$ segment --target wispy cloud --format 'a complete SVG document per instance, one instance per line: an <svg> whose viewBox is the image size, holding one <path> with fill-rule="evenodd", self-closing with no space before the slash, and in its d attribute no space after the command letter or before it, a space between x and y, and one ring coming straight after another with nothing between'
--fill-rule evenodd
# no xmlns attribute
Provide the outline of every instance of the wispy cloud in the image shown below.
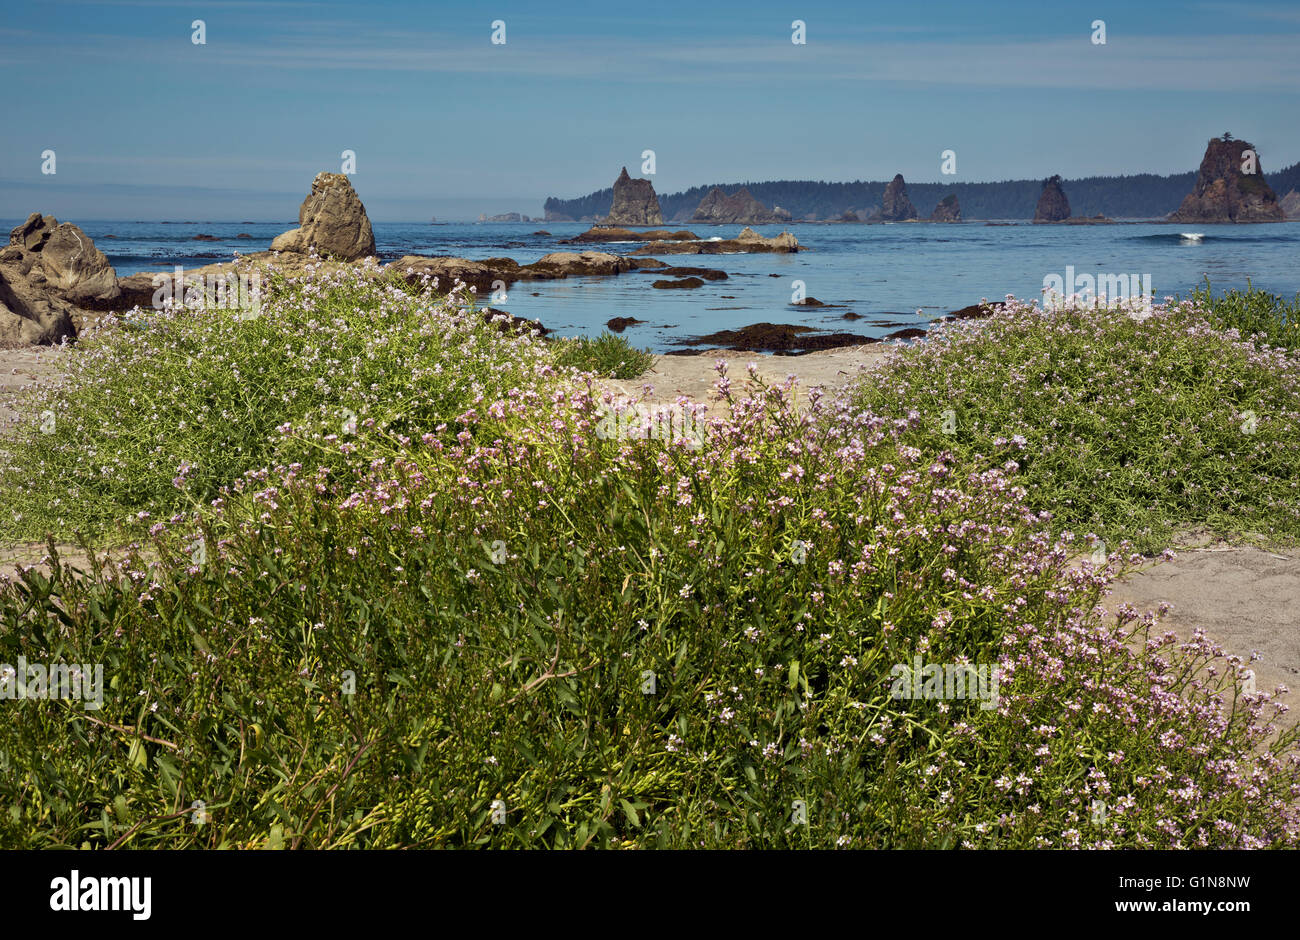
<svg viewBox="0 0 1300 940"><path fill-rule="evenodd" d="M0 54L10 62L37 61L56 48L65 56L188 68L197 62L244 70L290 70L328 72L391 72L529 76L541 78L598 78L604 83L713 84L879 82L931 86L1082 89L1090 90L1228 92L1293 91L1300 86L1300 61L1292 35L1127 36L1096 47L1086 37L1067 40L827 40L796 47L787 42L732 39L720 46L711 40L641 41L625 38L512 36L509 46L490 46L485 33L479 46L467 49L463 35L316 22L275 36L235 35L195 48L187 42L104 35L23 36L20 42L6 41L0 31Z"/></svg>

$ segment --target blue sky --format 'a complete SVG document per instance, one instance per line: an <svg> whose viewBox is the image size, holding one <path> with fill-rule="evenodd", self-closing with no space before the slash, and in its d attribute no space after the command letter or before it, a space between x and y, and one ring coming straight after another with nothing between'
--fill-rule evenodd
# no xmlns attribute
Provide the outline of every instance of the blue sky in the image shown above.
<svg viewBox="0 0 1300 940"><path fill-rule="evenodd" d="M1208 138L1227 131L1256 144L1266 173L1300 160L1300 4L1142 0L881 3L750 0L742 3L644 2L298 2L294 0L0 0L0 82L5 131L0 140L0 218L22 217L36 209L72 219L292 220L315 172L339 169L343 149L357 152L354 184L375 220L466 218L509 210L539 216L545 196L576 196L610 185L622 165L638 176L642 150L655 149L660 193L716 181L780 179L939 179L941 151L957 151L957 181L1194 170ZM791 43L791 22L807 22L807 45ZM491 44L491 22L506 21L506 45ZM57 174L41 174L41 152L57 153ZM190 41L195 18L206 22L206 45ZM1106 45L1090 41L1097 18L1106 23Z"/></svg>

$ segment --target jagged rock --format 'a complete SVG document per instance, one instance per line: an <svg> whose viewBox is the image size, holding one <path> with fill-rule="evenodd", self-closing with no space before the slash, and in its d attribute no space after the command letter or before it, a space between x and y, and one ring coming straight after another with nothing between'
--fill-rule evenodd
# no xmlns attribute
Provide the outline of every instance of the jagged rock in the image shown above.
<svg viewBox="0 0 1300 940"><path fill-rule="evenodd" d="M686 277L679 280L657 280L652 283L652 287L658 289L692 289L700 287L705 283L701 278L695 277Z"/></svg>
<svg viewBox="0 0 1300 940"><path fill-rule="evenodd" d="M961 220L961 209L956 194L950 194L937 204L930 218L931 221L940 222L955 222Z"/></svg>
<svg viewBox="0 0 1300 940"><path fill-rule="evenodd" d="M1246 141L1212 137L1202 158L1194 190L1186 196L1181 205L1168 219L1173 222L1264 222L1285 220L1285 213L1265 179L1263 169L1256 154L1253 173L1243 173L1244 152L1255 148Z"/></svg>
<svg viewBox="0 0 1300 940"><path fill-rule="evenodd" d="M798 242L794 235L786 231L770 238L761 235L749 227L745 227L737 236L735 241L747 244L764 246L766 250L795 252L799 250Z"/></svg>
<svg viewBox="0 0 1300 940"><path fill-rule="evenodd" d="M107 257L96 248L92 240L76 225L66 222L57 225L40 250L40 266L52 288L60 292L63 299L80 306L98 307L116 300L119 294L115 270L109 265Z"/></svg>
<svg viewBox="0 0 1300 940"><path fill-rule="evenodd" d="M314 179L311 192L303 202L299 212L300 227L281 234L273 240L270 250L305 254L313 248L321 255L347 261L375 255L375 243L372 227L362 204L346 175L322 172Z"/></svg>
<svg viewBox="0 0 1300 940"><path fill-rule="evenodd" d="M730 196L725 195L721 189L714 187L701 201L690 220L694 222L740 224L770 224L775 222L788 221L790 217L788 212L778 213L767 209L762 203L750 194L747 188L742 188Z"/></svg>
<svg viewBox="0 0 1300 940"><path fill-rule="evenodd" d="M34 285L10 265L2 265L0 269L0 344L11 345L40 344L54 344L66 339L75 338L76 332L72 319L73 309L71 305L55 296L47 289L42 289Z"/></svg>
<svg viewBox="0 0 1300 940"><path fill-rule="evenodd" d="M1284 196L1279 202L1284 214L1287 219L1300 219L1300 193L1293 189Z"/></svg>
<svg viewBox="0 0 1300 940"><path fill-rule="evenodd" d="M918 213L908 197L904 177L898 173L887 186L884 193L882 201L881 218L885 221L906 221L918 218Z"/></svg>
<svg viewBox="0 0 1300 940"><path fill-rule="evenodd" d="M1036 209L1033 221L1037 223L1064 221L1070 217L1071 212L1068 200L1061 185L1061 177L1056 174L1044 181L1042 190Z"/></svg>
<svg viewBox="0 0 1300 940"><path fill-rule="evenodd" d="M25 251L39 252L58 224L57 220L52 216L42 216L38 213L32 213L25 222L11 231L10 238L10 245L16 246Z"/></svg>
<svg viewBox="0 0 1300 940"><path fill-rule="evenodd" d="M605 221L612 225L655 225L664 223L660 206L651 181L644 179L632 179L624 166L613 187L613 202L610 213Z"/></svg>

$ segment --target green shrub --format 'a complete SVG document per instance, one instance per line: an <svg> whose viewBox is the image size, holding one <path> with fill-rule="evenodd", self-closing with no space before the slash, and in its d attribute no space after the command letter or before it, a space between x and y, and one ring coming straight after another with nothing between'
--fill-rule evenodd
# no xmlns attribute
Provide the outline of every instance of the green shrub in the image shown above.
<svg viewBox="0 0 1300 940"><path fill-rule="evenodd" d="M132 313L85 338L67 355L65 376L32 390L23 406L27 419L14 436L0 440L0 498L8 510L0 518L0 540L43 539L48 532L68 540L78 530L94 534L132 528L134 524L205 503L245 471L295 459L309 465L343 456L327 439L370 424L415 437L511 390L534 387L548 370L548 355L539 340L507 335L456 299L438 298L401 283L379 280L358 269L344 268L303 279L275 279L257 317L240 309L169 310ZM53 433L42 433L42 414L53 415Z"/></svg>
<svg viewBox="0 0 1300 940"><path fill-rule="evenodd" d="M561 366L570 367L582 372L591 372L603 377L619 379L636 379L653 367L656 358L647 349L637 350L624 338L605 331L598 338L579 337L567 338L557 341L556 362Z"/></svg>
<svg viewBox="0 0 1300 940"><path fill-rule="evenodd" d="M1244 291L1234 289L1215 297L1207 278L1205 286L1191 292L1191 301L1204 311L1210 323L1220 330L1237 330L1242 337L1264 344L1300 351L1300 294L1289 302L1284 298L1250 286Z"/></svg>
<svg viewBox="0 0 1300 940"><path fill-rule="evenodd" d="M1068 542L1053 542L1001 469L969 473L900 441L916 424L859 413L797 415L783 390L759 388L706 425L702 446L597 433L603 417L590 390L513 396L466 419L457 438L435 437L365 468L251 471L225 494L213 518L169 526L119 570L27 572L21 584L0 589L0 661L104 663L107 695L99 712L69 701L12 701L0 731L0 844L11 846L449 846L646 847L1253 846L1297 843L1297 766L1291 734L1268 743L1267 694L1238 696L1241 671L1205 650L1146 635L1155 619L1103 621L1094 608L1118 558L1104 571L1067 569ZM915 661L1003 668L1000 698L896 698L897 667ZM1201 682L1207 657L1219 667L1214 687ZM1111 806L1101 823L1089 815L1097 799ZM209 817L199 826L189 809L198 800Z"/></svg>
<svg viewBox="0 0 1300 940"><path fill-rule="evenodd" d="M898 352L889 363L856 386L854 404L889 417L919 417L907 440L931 454L952 451L962 466L996 466L1013 457L1021 466L1016 480L1028 489L1030 505L1052 513L1058 530L1091 531L1110 544L1129 538L1144 553L1161 550L1180 527L1206 525L1226 535L1257 533L1281 543L1300 538L1300 358L1279 349L1263 349L1212 327L1197 303L1158 306L1148 315L1076 306L1052 313L1024 303L1012 303L986 320L942 325L925 342Z"/></svg>

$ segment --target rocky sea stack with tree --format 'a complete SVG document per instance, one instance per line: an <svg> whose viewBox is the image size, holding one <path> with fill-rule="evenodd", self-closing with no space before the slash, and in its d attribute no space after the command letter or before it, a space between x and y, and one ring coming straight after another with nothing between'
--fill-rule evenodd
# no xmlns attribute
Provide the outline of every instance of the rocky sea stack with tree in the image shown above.
<svg viewBox="0 0 1300 940"><path fill-rule="evenodd" d="M1175 222L1267 222L1284 221L1286 216L1274 192L1267 182L1256 150L1249 142L1234 139L1226 132L1222 137L1211 139L1201 162L1194 190L1187 195L1179 209L1170 215L1169 220Z"/></svg>

